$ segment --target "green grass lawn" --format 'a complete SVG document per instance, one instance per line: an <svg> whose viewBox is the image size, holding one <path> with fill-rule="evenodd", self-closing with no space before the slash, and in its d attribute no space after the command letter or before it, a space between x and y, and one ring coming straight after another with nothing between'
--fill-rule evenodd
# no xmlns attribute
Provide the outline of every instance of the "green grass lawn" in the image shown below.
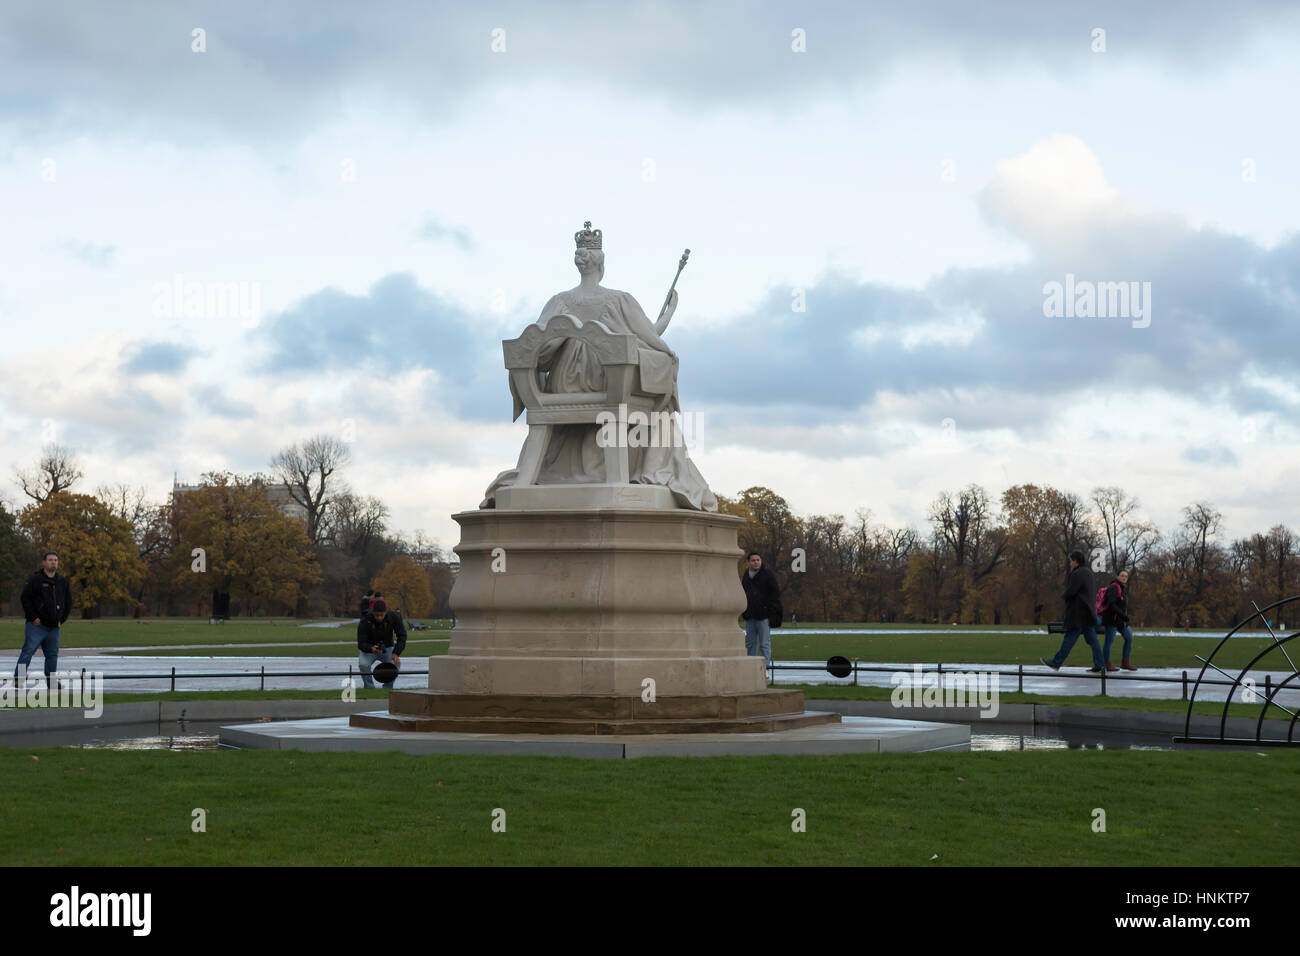
<svg viewBox="0 0 1300 956"><path fill-rule="evenodd" d="M951 622L945 622L938 624L928 623L832 622L802 621L793 622L786 618L784 626L791 629L843 629L902 630L927 630L944 629L953 626ZM984 631L997 632L1033 630L1046 631L1046 623L1038 625L1028 624L959 624L955 626L963 631ZM1217 633L1221 637L1225 630L1197 628L1191 630L1189 634L1205 636ZM1169 630L1169 627L1162 625L1149 625L1150 630Z"/></svg>
<svg viewBox="0 0 1300 956"><path fill-rule="evenodd" d="M184 703L194 701L221 700L289 701L306 700L341 700L341 690L296 690L256 690L210 691L205 692L187 691L150 693L105 693L103 699L105 704L160 701L172 703ZM389 692L382 688L365 688L359 685L355 690L357 699L362 700L370 699L387 701ZM399 685L398 689L408 689Z"/></svg>
<svg viewBox="0 0 1300 956"><path fill-rule="evenodd" d="M1042 670L1039 658L1054 653L1060 642L1056 636L995 633L985 635L883 636L852 635L774 636L773 659L823 661L837 655L857 660L901 663L971 662L1027 666ZM121 653L148 656L255 656L348 657L356 653L350 636L337 636L334 643L295 647L274 647L251 644L221 648L148 649ZM1201 666L1193 654L1208 655L1214 643L1178 638L1137 638L1133 658L1140 666L1181 668L1196 673ZM1265 638L1234 638L1216 660L1223 668L1241 667L1272 642ZM428 637L429 632L411 632L407 654L431 655L447 653L449 636ZM1080 640L1067 661L1067 666L1085 667L1091 664L1086 645ZM1289 671L1279 651L1263 659L1266 668ZM92 646L71 638L60 641L63 654L74 654L78 646ZM314 631L312 641L330 640L338 632ZM280 635L264 638L262 643L280 643ZM1300 660L1300 643L1291 656ZM154 644L182 643L162 639ZM106 641L93 646L110 646L114 642Z"/></svg>
<svg viewBox="0 0 1300 956"><path fill-rule="evenodd" d="M119 646L156 647L167 645L229 644L243 647L140 651L151 656L291 656L339 658L353 656L353 628L348 622L339 628L306 628L294 619L250 619L215 626L194 617L145 620L103 619L91 622L72 620L61 632L61 651L73 655L78 648ZM801 635L773 632L773 654L777 660L824 660L837 655L859 660L898 663L973 662L1010 665L1019 664L1040 668L1039 658L1054 653L1060 642L1059 635L1034 634L986 626L951 634L857 634ZM1205 638L1137 636L1133 657L1138 666L1181 668L1195 673L1201 667L1194 654L1207 655L1216 642ZM1240 667L1273 642L1268 637L1234 637L1215 661L1225 668ZM411 631L408 653L423 656L447 653L450 621L430 621L437 631ZM0 645L18 649L22 640L22 620L15 618L0 619ZM1086 666L1091 662L1083 640L1078 641L1066 666ZM1290 670L1276 650L1263 660L1265 668ZM893 625L814 625L835 628L898 628ZM264 644L302 643L300 647L257 647ZM1300 643L1292 657L1300 659ZM916 630L934 626L912 625ZM1111 652L1117 663L1118 649Z"/></svg>
<svg viewBox="0 0 1300 956"><path fill-rule="evenodd" d="M999 689L999 704L1039 704L1064 707L1087 707L1101 709L1186 714L1188 702L1178 699L1155 699L1107 696L1055 695L1036 693L1022 693ZM860 700L883 701L891 699L892 687L859 687L840 685L781 685L781 689L797 689L803 691L807 700ZM1259 716L1262 701L1256 704L1233 703L1229 709L1229 716L1255 718ZM1197 701L1192 713L1218 716L1222 714L1222 703ZM1267 719L1291 720L1290 715L1274 706L1269 706Z"/></svg>
<svg viewBox="0 0 1300 956"><path fill-rule="evenodd" d="M224 644L261 644L335 642L327 645L258 650L254 648L204 649L203 656L349 656L354 629L348 622L337 628L307 628L295 619L237 619L223 625L210 625L200 618L163 618L138 621L127 619L71 620L61 632L61 650L72 654L79 648L121 646L154 647L165 645ZM1059 635L1028 634L1021 630L986 625L965 627L955 634L797 635L774 631L773 652L778 660L824 660L835 655L867 660L907 663L962 662L1039 665L1038 657L1051 655L1059 645ZM1204 638L1138 636L1133 657L1141 665L1200 669L1193 654L1207 654L1215 642ZM1222 667L1240 666L1272 642L1266 637L1235 637L1223 651ZM23 628L21 618L0 618L0 646L21 647ZM806 624L800 626L836 629L933 629L933 625L844 624ZM445 654L446 644L426 644L431 632L411 632L421 654ZM1067 664L1085 666L1088 662L1087 647L1080 639ZM450 620L428 621L446 639ZM1289 670L1276 652L1265 660L1272 667ZM183 650L151 652L164 655L193 653Z"/></svg>
<svg viewBox="0 0 1300 956"><path fill-rule="evenodd" d="M296 751L137 752L49 748L0 752L0 865L434 865L439 864L692 865L1293 865L1300 836L1300 752L1071 751L782 757L665 758L611 761L548 757L413 756L396 753L312 754ZM192 809L207 809L207 833L191 832ZM1092 832L1093 808L1105 809L1107 833ZM791 832L792 810L806 812L806 833ZM506 812L506 833L490 829L495 808Z"/></svg>
<svg viewBox="0 0 1300 956"><path fill-rule="evenodd" d="M139 619L105 618L87 621L72 617L61 629L60 638L61 649L75 649L80 647L149 646L176 644L273 643L345 640L355 637L356 619L342 623L338 628L301 627L313 621L288 618L233 619L224 624L209 624L206 618L172 617ZM23 640L24 622L20 617L0 618L0 646L20 648ZM442 631L450 630L451 620L424 620L430 627Z"/></svg>
<svg viewBox="0 0 1300 956"><path fill-rule="evenodd" d="M303 647L276 647L252 646L221 648L198 648L126 651L114 656L183 657L261 657L346 658L356 659L358 654L355 638L338 644ZM409 639L402 656L404 661L409 657L423 657L446 654L449 646L447 636L440 639Z"/></svg>
<svg viewBox="0 0 1300 956"><path fill-rule="evenodd" d="M786 635L774 630L772 646L774 659L823 661L837 655L857 660L906 663L967 662L1032 665L1043 670L1039 657L1051 657L1060 646L1061 635L1010 633L998 630L980 634L900 635ZM1175 667L1198 671L1202 665L1192 655L1208 656L1217 641L1196 638L1135 636L1133 660L1139 667ZM1214 660L1224 668L1244 666L1256 653L1273 644L1269 637L1233 637ZM1091 655L1086 643L1080 637L1065 666L1091 667ZM1291 670L1278 650L1264 659L1265 668ZM1285 645L1293 660L1300 660L1300 641ZM1111 659L1118 665L1123 640L1117 637Z"/></svg>

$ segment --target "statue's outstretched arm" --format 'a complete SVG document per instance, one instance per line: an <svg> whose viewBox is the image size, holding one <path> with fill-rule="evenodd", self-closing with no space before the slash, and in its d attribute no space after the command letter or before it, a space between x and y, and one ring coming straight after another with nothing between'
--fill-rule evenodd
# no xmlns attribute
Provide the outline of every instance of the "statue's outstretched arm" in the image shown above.
<svg viewBox="0 0 1300 956"><path fill-rule="evenodd" d="M625 316L631 330L648 345L657 350L675 357L675 354L668 345L660 336L655 325L652 325L637 303L629 296L629 302L625 310Z"/></svg>
<svg viewBox="0 0 1300 956"><path fill-rule="evenodd" d="M656 332L661 335L664 333L676 309L678 301L678 295L675 289L670 292L669 299L654 326Z"/></svg>

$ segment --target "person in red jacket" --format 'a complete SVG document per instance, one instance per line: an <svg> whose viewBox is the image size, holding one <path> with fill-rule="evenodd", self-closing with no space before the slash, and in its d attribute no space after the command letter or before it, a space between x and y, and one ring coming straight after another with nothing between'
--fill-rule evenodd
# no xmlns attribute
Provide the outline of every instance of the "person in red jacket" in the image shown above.
<svg viewBox="0 0 1300 956"><path fill-rule="evenodd" d="M1130 663L1130 658L1133 642L1133 635L1129 626L1128 583L1129 575L1128 571L1121 571L1107 587L1103 599L1103 608L1101 620L1105 630L1103 653L1107 671L1116 671L1121 669L1133 671L1138 669ZM1121 667L1117 668L1111 664L1110 657L1111 648L1117 631L1124 637Z"/></svg>

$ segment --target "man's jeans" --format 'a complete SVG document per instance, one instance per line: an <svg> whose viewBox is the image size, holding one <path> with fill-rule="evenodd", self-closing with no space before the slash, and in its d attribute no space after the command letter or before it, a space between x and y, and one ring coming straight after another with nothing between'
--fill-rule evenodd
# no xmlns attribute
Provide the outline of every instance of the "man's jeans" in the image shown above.
<svg viewBox="0 0 1300 956"><path fill-rule="evenodd" d="M378 661L389 662L395 649L395 645L386 648L379 654L362 651L359 654L359 668L366 688L371 688L375 686L371 673L372 666ZM381 685L385 688L391 688L394 684L390 682Z"/></svg>
<svg viewBox="0 0 1300 956"><path fill-rule="evenodd" d="M767 664L771 664L772 657L771 650L770 623L768 619L745 620L746 648L747 656L756 656L761 652L765 659Z"/></svg>
<svg viewBox="0 0 1300 956"><path fill-rule="evenodd" d="M1100 645L1097 639L1095 624L1081 628L1073 628L1066 631L1060 648L1051 660L1058 667L1063 665L1081 633L1092 651L1094 669L1104 669L1105 664Z"/></svg>
<svg viewBox="0 0 1300 956"><path fill-rule="evenodd" d="M1106 625L1105 630L1105 636L1103 654L1105 660L1109 663L1111 649L1116 633L1121 633L1124 639L1123 646L1122 660L1127 661L1130 657L1133 641L1133 635L1129 626L1125 625L1120 629L1112 625Z"/></svg>
<svg viewBox="0 0 1300 956"><path fill-rule="evenodd" d="M60 628L27 622L25 626L25 640L14 671L16 677L21 671L25 674L38 646L41 648L44 660L44 672L47 678L57 669Z"/></svg>

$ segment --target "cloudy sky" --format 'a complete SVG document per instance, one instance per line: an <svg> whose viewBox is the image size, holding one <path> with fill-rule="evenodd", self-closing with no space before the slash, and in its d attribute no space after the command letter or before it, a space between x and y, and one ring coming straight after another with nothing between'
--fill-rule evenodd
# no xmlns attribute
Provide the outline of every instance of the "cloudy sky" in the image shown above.
<svg viewBox="0 0 1300 956"><path fill-rule="evenodd" d="M396 529L458 540L451 513L474 507L495 473L514 464L526 427L513 422L499 341L517 335L552 294L575 284L572 234L588 218L605 233L606 285L631 292L653 316L686 246L692 250L668 340L681 357L680 392L697 465L720 494L767 484L805 513L870 509L877 520L920 524L935 494L978 481L996 495L1012 483L1045 482L1084 494L1099 484L1124 485L1164 529L1197 498L1220 506L1229 536L1299 521L1300 131L1294 123L1300 7L1259 2L1151 4L793 3L17 3L0 7L0 496L19 502L12 466L30 463L51 437L76 449L90 484L146 484L156 496L211 469L263 470L278 447L316 432L355 433L351 485L390 503ZM1045 316L1046 284L1137 282L1147 318ZM244 310L186 309L185 287L241 289Z"/></svg>

